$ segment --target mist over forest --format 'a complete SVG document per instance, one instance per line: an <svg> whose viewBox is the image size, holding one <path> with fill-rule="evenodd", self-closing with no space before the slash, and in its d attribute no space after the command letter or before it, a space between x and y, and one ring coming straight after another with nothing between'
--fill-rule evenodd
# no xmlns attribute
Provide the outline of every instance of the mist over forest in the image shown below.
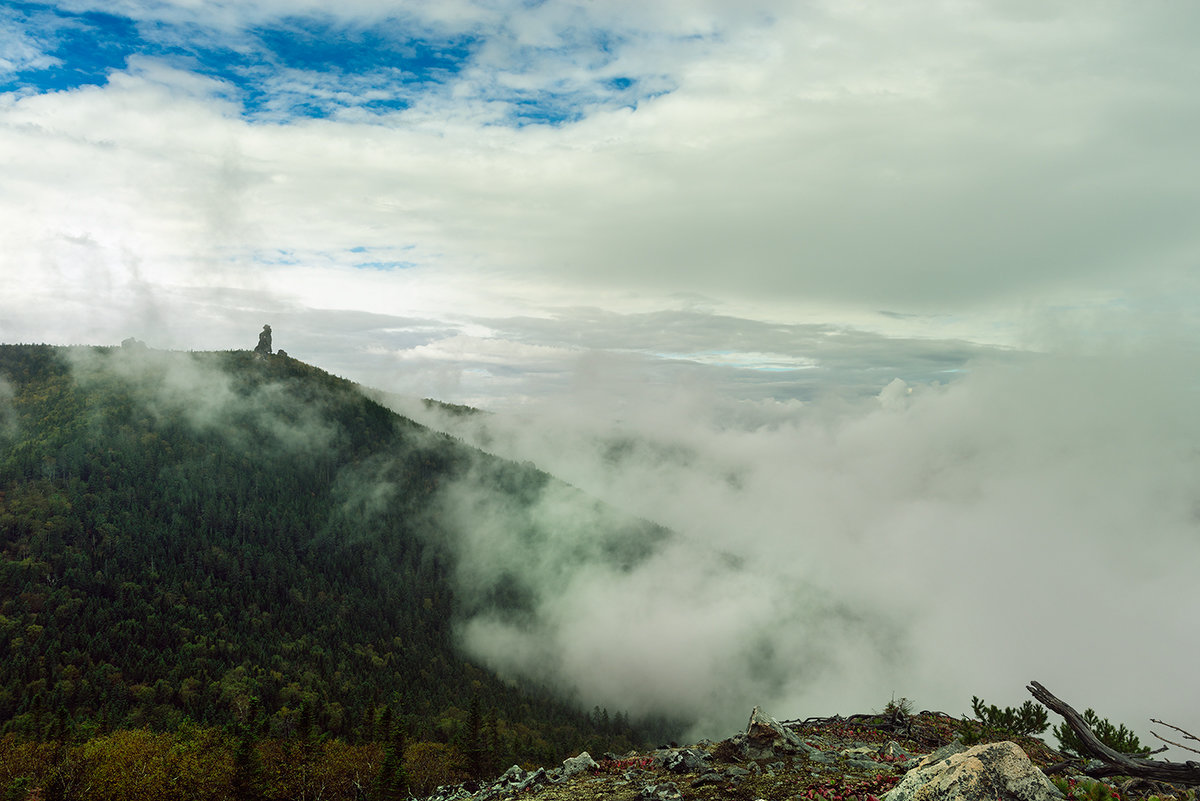
<svg viewBox="0 0 1200 801"><path fill-rule="evenodd" d="M374 777L383 757L408 761L406 746L443 750L451 759L444 775L478 778L516 760L555 761L584 749L626 749L679 730L680 720L594 705L559 691L546 678L513 684L459 649L458 624L484 612L518 624L530 618L524 561L541 559L543 575L566 574L578 563L620 572L649 557L670 533L583 495L532 466L497 459L382 408L349 382L279 353L158 351L130 341L118 348L0 345L4 395L0 451L0 636L8 658L0 669L0 751L22 742L90 742L120 730L143 729L182 739L224 730L227 748L238 739L262 750L314 738L331 745L308 754L314 759L361 761ZM456 519L447 511L469 486L477 502L525 518L494 547L511 555L511 572L479 576L462 556L479 545L474 511ZM549 496L577 528L563 531L534 508ZM357 748L350 757L327 749Z"/></svg>
<svg viewBox="0 0 1200 801"><path fill-rule="evenodd" d="M721 402L686 389L640 401L622 386L618 419L603 417L618 407L599 385L583 386L576 397L492 414L440 414L438 406L396 403L414 417L507 458L527 459L597 497L677 532L664 550L626 575L582 576L569 586L541 585L541 628L516 631L484 618L465 626L466 645L492 663L521 675L542 676L550 653L565 685L608 699L623 698L695 717L703 730L725 730L750 706L760 703L796 715L845 713L881 705L892 692L957 715L973 694L1018 703L1027 677L1065 687L1143 730L1156 709L1187 720L1200 714L1184 694L1195 649L1192 584L1188 577L1200 550L1196 529L1200 495L1200 427L1195 416L1194 355L1176 350L1116 347L1103 353L1045 354L978 364L948 384L909 385L896 379L874 397L831 397L807 403Z"/></svg>

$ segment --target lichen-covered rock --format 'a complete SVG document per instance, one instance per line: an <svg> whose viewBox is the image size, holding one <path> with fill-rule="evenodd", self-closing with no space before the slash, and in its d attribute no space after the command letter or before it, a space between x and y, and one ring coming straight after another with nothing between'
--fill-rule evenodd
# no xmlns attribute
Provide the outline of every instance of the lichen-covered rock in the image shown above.
<svg viewBox="0 0 1200 801"><path fill-rule="evenodd" d="M1064 797L1014 742L1000 742L979 745L936 761L926 760L906 774L901 782L884 796L884 801L1000 801L1050 801Z"/></svg>
<svg viewBox="0 0 1200 801"><path fill-rule="evenodd" d="M564 778L569 778L583 772L598 769L599 765L594 760L586 750L578 755L563 761L562 766L562 774Z"/></svg>
<svg viewBox="0 0 1200 801"><path fill-rule="evenodd" d="M916 767L921 767L942 761L955 754L964 752L968 748L957 738L948 744L939 748L923 757Z"/></svg>

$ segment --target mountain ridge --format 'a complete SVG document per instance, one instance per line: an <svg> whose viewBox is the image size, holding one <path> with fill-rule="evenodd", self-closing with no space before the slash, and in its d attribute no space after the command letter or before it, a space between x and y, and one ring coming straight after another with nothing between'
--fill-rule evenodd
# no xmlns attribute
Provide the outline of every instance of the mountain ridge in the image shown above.
<svg viewBox="0 0 1200 801"><path fill-rule="evenodd" d="M128 726L174 731L185 722L251 729L260 736L286 738L307 724L327 736L360 741L386 708L407 729L406 736L469 748L472 703L494 717L496 758L547 760L593 741L630 745L644 737L623 714L575 711L551 686L520 688L462 655L452 623L483 612L521 619L530 589L518 574L461 575L470 515L455 521L447 490L469 488L481 509L507 508L523 528L501 544L530 553L553 546L559 557L634 563L669 532L600 507L533 466L502 461L387 410L350 382L289 357L237 351L195 352L122 347L0 345L0 607L0 646L11 654L0 689L0 731L36 738L72 729L82 735ZM547 529L529 509L548 493L570 498L595 531L573 543Z"/></svg>

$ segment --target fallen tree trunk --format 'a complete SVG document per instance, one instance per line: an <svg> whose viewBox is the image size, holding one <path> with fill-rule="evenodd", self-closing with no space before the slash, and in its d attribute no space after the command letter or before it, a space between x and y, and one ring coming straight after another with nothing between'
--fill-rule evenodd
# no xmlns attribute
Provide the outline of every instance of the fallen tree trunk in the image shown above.
<svg viewBox="0 0 1200 801"><path fill-rule="evenodd" d="M1102 767L1085 770L1086 774L1097 778L1111 776L1128 776L1186 785L1200 785L1200 763L1191 760L1181 763L1143 759L1118 752L1100 741L1076 710L1052 694L1034 680L1027 688L1036 700L1049 709L1061 715L1078 737L1088 754L1103 763Z"/></svg>

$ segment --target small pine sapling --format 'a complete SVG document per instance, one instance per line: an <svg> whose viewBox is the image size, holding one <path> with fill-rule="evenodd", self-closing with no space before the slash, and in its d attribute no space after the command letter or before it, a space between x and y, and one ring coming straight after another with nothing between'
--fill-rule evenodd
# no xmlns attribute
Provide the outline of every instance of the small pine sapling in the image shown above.
<svg viewBox="0 0 1200 801"><path fill-rule="evenodd" d="M908 717L912 714L913 706L913 702L904 696L898 699L893 695L891 699L884 707L883 714L892 717Z"/></svg>
<svg viewBox="0 0 1200 801"><path fill-rule="evenodd" d="M977 721L964 720L960 733L965 743L970 744L976 743L988 738L1035 735L1044 732L1049 726L1047 710L1040 705L1027 700L1018 708L1008 707L1001 709L995 705L988 705L980 698L972 696L972 708Z"/></svg>

